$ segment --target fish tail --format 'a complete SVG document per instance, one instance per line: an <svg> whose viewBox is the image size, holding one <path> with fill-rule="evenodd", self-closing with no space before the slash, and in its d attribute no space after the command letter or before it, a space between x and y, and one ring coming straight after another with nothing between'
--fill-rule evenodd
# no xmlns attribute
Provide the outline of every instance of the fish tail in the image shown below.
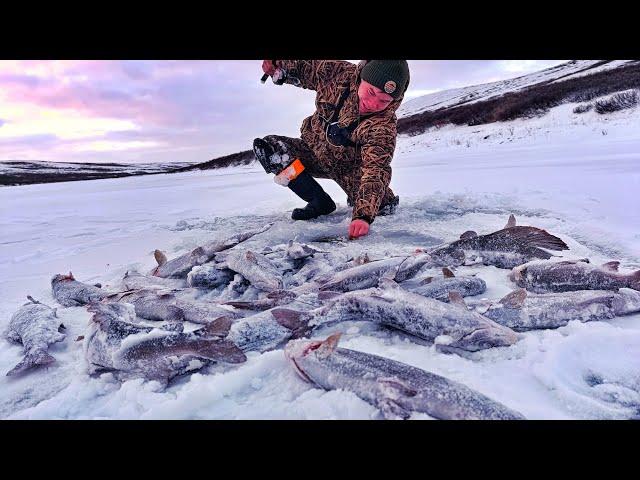
<svg viewBox="0 0 640 480"><path fill-rule="evenodd" d="M307 327L310 317L304 312L283 308L277 308L270 311L279 324L293 331L298 331L303 330Z"/></svg>
<svg viewBox="0 0 640 480"><path fill-rule="evenodd" d="M229 363L242 363L246 361L246 357L243 351L234 343L228 340L216 339L204 342L199 342L194 352L197 355L209 359Z"/></svg>
<svg viewBox="0 0 640 480"><path fill-rule="evenodd" d="M48 365L55 362L55 358L47 352L43 350L36 351L27 353L21 361L5 375L10 376L22 373L32 368L42 365Z"/></svg>

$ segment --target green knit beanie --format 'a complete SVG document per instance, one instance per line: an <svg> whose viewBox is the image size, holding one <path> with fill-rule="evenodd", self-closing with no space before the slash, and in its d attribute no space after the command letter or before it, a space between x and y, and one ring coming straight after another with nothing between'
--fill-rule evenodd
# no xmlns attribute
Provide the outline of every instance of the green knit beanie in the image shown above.
<svg viewBox="0 0 640 480"><path fill-rule="evenodd" d="M395 98L397 98L405 92L409 79L409 68L406 60L369 60L362 69L360 78L373 85Z"/></svg>

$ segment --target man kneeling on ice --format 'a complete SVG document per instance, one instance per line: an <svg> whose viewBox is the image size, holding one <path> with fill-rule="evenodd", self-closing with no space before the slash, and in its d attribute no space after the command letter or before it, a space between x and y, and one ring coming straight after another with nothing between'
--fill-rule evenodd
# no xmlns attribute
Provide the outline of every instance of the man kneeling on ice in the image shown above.
<svg viewBox="0 0 640 480"><path fill-rule="evenodd" d="M396 111L400 105L410 80L408 64L405 60L366 60L357 65L344 61L318 60L263 60L262 69L278 85L285 83L316 91L316 112L302 122L300 139L273 135L254 140L253 150L267 173L274 173L276 183L288 187L308 204L304 208L293 209L292 216L293 220L307 220L331 213L336 209L335 203L314 178L329 178L337 182L347 195L347 204L353 208L352 219L348 232L351 239L366 235L375 216L394 214L400 198L389 188L392 172L390 165L395 148L397 129Z"/></svg>

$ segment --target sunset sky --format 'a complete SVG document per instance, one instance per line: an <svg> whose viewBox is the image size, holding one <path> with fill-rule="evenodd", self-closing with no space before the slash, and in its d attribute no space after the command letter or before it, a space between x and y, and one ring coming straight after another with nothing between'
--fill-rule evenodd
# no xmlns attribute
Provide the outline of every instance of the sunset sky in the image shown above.
<svg viewBox="0 0 640 480"><path fill-rule="evenodd" d="M253 138L270 134L298 136L300 122L314 110L314 92L287 85L260 84L261 60L219 61L154 60L150 61L0 61L0 160L37 160L83 162L198 162L251 148ZM558 60L419 61L410 61L411 83L406 99L436 91L511 78L562 63Z"/></svg>

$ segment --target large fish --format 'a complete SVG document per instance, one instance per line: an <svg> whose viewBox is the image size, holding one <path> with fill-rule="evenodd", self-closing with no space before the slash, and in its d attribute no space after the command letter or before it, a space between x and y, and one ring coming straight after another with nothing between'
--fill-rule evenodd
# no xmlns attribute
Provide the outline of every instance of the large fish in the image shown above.
<svg viewBox="0 0 640 480"><path fill-rule="evenodd" d="M457 276L445 266L442 270L445 277L440 278L428 277L418 282L411 281L402 283L402 287L412 292L422 296L436 299L440 301L449 302L449 292L456 291L463 297L483 294L486 290L486 282L480 278L473 276Z"/></svg>
<svg viewBox="0 0 640 480"><path fill-rule="evenodd" d="M404 290L391 280L382 279L380 287L346 293L335 297L325 305L305 313L283 308L272 309L273 314L279 318L287 318L291 321L307 321L313 327L344 321L369 321L400 330L424 340L435 343L438 350L449 353L471 352L498 346L508 346L517 342L519 336L509 328L498 324L492 320L476 312L469 311L458 292L450 292L450 303L445 303Z"/></svg>
<svg viewBox="0 0 640 480"><path fill-rule="evenodd" d="M164 278L156 276L145 275L135 271L127 271L124 276L121 283L126 290L141 289L177 289L186 287L186 283L184 279L180 279Z"/></svg>
<svg viewBox="0 0 640 480"><path fill-rule="evenodd" d="M192 287L208 289L213 289L224 285L228 285L232 281L235 274L233 271L226 268L221 268L214 263L210 263L193 267L187 276L187 282L188 286Z"/></svg>
<svg viewBox="0 0 640 480"><path fill-rule="evenodd" d="M282 275L273 263L262 254L248 250L231 250L226 257L226 264L228 268L240 274L252 284L255 288L266 291L271 291L283 289Z"/></svg>
<svg viewBox="0 0 640 480"><path fill-rule="evenodd" d="M524 289L517 289L507 295L497 303L490 306L484 315L501 324L509 327L516 331L523 331L539 329L557 328L566 325L569 321L576 320L584 322L610 319L619 316L640 312L640 292L622 287L618 292L599 290L584 290L558 293L536 294L529 293Z"/></svg>
<svg viewBox="0 0 640 480"><path fill-rule="evenodd" d="M387 277L399 282L406 280L412 277L422 268L426 265L431 263L432 259L430 255L419 252L409 256L395 257L388 259L373 261L338 272L322 282L320 288L321 291L341 291L345 292L364 289L377 285L379 281L382 277Z"/></svg>
<svg viewBox="0 0 640 480"><path fill-rule="evenodd" d="M184 278L191 271L193 267L209 262L217 253L235 246L248 239L269 229L274 224L270 223L263 227L243 232L225 239L212 241L172 260L168 260L165 254L159 250L154 250L154 256L158 264L158 266L152 270L151 274L156 276L168 278Z"/></svg>
<svg viewBox="0 0 640 480"><path fill-rule="evenodd" d="M143 289L123 292L111 296L106 300L131 303L134 307L136 315L147 320L176 322L187 321L199 324L208 324L222 316L237 317L236 313L211 303L187 298L181 295L182 291L166 291L150 289Z"/></svg>
<svg viewBox="0 0 640 480"><path fill-rule="evenodd" d="M593 265L584 260L551 261L547 262L533 261L517 267L511 272L510 277L517 285L535 293L560 292L583 290L616 290L620 288L629 288L640 291L640 270L628 274L620 273L618 269L620 262L614 261L606 263L601 266Z"/></svg>
<svg viewBox="0 0 640 480"><path fill-rule="evenodd" d="M222 318L199 330L187 333L170 331L148 327L133 323L136 315L133 306L125 303L93 303L87 309L94 314L89 332L84 339L84 352L90 367L90 373L113 371L122 379L141 377L150 380L157 380L165 386L172 377L196 370L213 361L236 364L246 361L246 356L236 345L222 338L227 334L231 319Z"/></svg>
<svg viewBox="0 0 640 480"><path fill-rule="evenodd" d="M237 320L231 325L227 339L235 344L243 351L253 351L264 352L281 347L289 340L307 335L311 330L309 319L284 315L273 314L274 308Z"/></svg>
<svg viewBox="0 0 640 480"><path fill-rule="evenodd" d="M504 229L485 235L479 235L471 230L462 234L460 239L445 246L432 249L428 253L445 266L468 264L475 262L479 262L485 265L491 265L501 268L512 268L535 259L549 259L553 255L543 249L558 251L567 250L568 246L559 238L539 228L528 226L516 226L515 216L511 215Z"/></svg>
<svg viewBox="0 0 640 480"><path fill-rule="evenodd" d="M290 240L287 245L285 252L287 257L293 260L298 260L303 259L314 256L314 254L321 252L321 251L313 247Z"/></svg>
<svg viewBox="0 0 640 480"><path fill-rule="evenodd" d="M335 334L323 341L293 340L288 343L285 349L285 356L301 378L326 390L340 389L352 392L365 401L378 408L386 419L408 419L413 412L425 413L437 419L457 419L508 420L525 419L521 414L462 384L433 373L397 361L371 354L337 347L340 334Z"/></svg>
<svg viewBox="0 0 640 480"><path fill-rule="evenodd" d="M71 272L67 275L57 274L53 276L51 281L53 297L62 305L67 307L84 305L101 300L112 293L104 290L94 285L90 285L79 282L74 278Z"/></svg>
<svg viewBox="0 0 640 480"><path fill-rule="evenodd" d="M48 365L55 362L55 358L48 353L48 345L65 340L64 326L56 315L56 310L29 297L30 302L25 304L11 317L8 328L4 333L5 338L13 342L20 343L24 346L24 358L6 374L10 376L23 372L39 365Z"/></svg>

